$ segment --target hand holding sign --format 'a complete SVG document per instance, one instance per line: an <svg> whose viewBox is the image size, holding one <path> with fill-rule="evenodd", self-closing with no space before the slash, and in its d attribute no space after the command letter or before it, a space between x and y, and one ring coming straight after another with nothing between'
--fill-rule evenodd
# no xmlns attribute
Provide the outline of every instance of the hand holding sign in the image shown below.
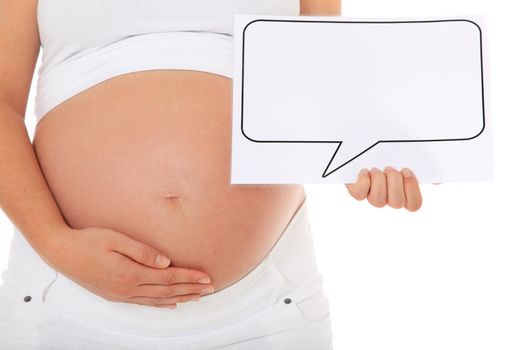
<svg viewBox="0 0 525 350"><path fill-rule="evenodd" d="M417 211L422 205L422 197L418 182L416 177L410 169L404 167L400 172L392 167L387 166L382 173L378 168L373 168L369 171L363 168L359 173L356 183L345 184L349 194L357 200L361 201L366 198L370 204L377 208L381 208L387 205L395 209L405 208L409 211Z"/></svg>

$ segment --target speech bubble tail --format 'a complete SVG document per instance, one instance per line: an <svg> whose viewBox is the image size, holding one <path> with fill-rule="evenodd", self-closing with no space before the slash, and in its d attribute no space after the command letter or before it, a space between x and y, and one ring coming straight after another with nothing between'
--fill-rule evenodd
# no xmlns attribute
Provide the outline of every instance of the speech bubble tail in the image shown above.
<svg viewBox="0 0 525 350"><path fill-rule="evenodd" d="M367 151L376 144L370 145L370 143L365 144L361 147L357 148L355 142L341 141L335 151L322 176L324 178L328 176L346 165ZM356 149L364 150L356 155Z"/></svg>

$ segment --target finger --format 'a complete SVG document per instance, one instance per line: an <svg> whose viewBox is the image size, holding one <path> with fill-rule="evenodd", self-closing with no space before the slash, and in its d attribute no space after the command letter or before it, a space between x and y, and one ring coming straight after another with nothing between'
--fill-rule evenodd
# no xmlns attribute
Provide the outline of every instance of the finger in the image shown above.
<svg viewBox="0 0 525 350"><path fill-rule="evenodd" d="M410 211L417 211L422 205L422 198L419 186L417 179L413 173L407 168L404 168L401 170L404 178L404 186L405 190L406 202L405 208Z"/></svg>
<svg viewBox="0 0 525 350"><path fill-rule="evenodd" d="M165 306L178 303L192 301L196 301L200 300L200 295L196 294L187 294L189 295L178 296L167 298L154 298L143 296L134 296L127 299L126 302L131 303L154 306L161 306L161 305Z"/></svg>
<svg viewBox="0 0 525 350"><path fill-rule="evenodd" d="M403 177L401 173L390 166L386 166L384 170L386 176L387 184L387 202L389 206L395 209L399 209L404 207L406 203L405 193L404 190Z"/></svg>
<svg viewBox="0 0 525 350"><path fill-rule="evenodd" d="M213 286L209 284L185 284L182 283L178 284L173 284L168 286L162 285L158 285L150 284L142 285L137 288L135 293L138 295L155 298L166 298L190 294L200 294L198 295L207 294L213 292Z"/></svg>
<svg viewBox="0 0 525 350"><path fill-rule="evenodd" d="M163 269L153 269L144 267L146 268L140 270L139 275L139 281L138 285L149 284L171 285L177 283L197 283L206 284L212 282L209 276L203 272L195 269L176 267L170 267Z"/></svg>
<svg viewBox="0 0 525 350"><path fill-rule="evenodd" d="M370 170L371 184L370 191L367 198L369 203L374 206L380 208L386 206L387 192L387 186L386 179L384 173L380 170L375 167Z"/></svg>
<svg viewBox="0 0 525 350"><path fill-rule="evenodd" d="M169 258L152 247L148 245L135 240L124 234L121 234L117 240L114 250L129 257L137 262L150 267L161 268L165 268L171 263Z"/></svg>
<svg viewBox="0 0 525 350"><path fill-rule="evenodd" d="M361 201L367 197L370 189L370 185L371 181L368 169L365 168L360 171L357 181L354 183L345 184L348 191L354 199Z"/></svg>

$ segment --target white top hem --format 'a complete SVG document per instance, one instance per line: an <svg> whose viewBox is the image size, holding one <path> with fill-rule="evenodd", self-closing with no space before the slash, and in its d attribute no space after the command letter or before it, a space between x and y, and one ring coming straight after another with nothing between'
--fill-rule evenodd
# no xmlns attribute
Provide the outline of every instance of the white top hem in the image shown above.
<svg viewBox="0 0 525 350"><path fill-rule="evenodd" d="M99 83L116 76L133 72L160 69L177 69L203 71L233 78L233 36L218 33L206 32L182 32L178 31L141 34L125 38L119 41L91 51L80 56L72 56L49 71L44 71L39 73L35 103L35 114L37 123L51 110L69 98Z"/></svg>

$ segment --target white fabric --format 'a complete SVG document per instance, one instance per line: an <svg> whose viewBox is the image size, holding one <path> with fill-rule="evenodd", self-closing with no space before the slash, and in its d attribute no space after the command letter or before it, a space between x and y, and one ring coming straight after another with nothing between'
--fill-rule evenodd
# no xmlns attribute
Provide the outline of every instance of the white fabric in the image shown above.
<svg viewBox="0 0 525 350"><path fill-rule="evenodd" d="M179 303L176 309L166 309L127 303L110 302L92 293L51 268L33 250L19 231L15 230L8 263L8 269L2 272L4 284L0 286L0 348L13 350L52 349L198 349L315 350L332 350L332 339L329 303L323 291L323 277L318 270L305 200L265 259L248 274L232 285L213 294L202 296L200 301ZM29 302L24 301L25 296L32 296ZM290 299L290 303L285 302L286 297Z"/></svg>
<svg viewBox="0 0 525 350"><path fill-rule="evenodd" d="M300 0L138 0L129 1L108 0L38 0L37 18L42 50L42 62L38 72L37 91L35 103L35 115L38 122L50 110L68 98L102 81L117 75L135 71L163 68L202 70L231 77L233 60L232 55L232 41L234 21L234 14L300 15Z"/></svg>

